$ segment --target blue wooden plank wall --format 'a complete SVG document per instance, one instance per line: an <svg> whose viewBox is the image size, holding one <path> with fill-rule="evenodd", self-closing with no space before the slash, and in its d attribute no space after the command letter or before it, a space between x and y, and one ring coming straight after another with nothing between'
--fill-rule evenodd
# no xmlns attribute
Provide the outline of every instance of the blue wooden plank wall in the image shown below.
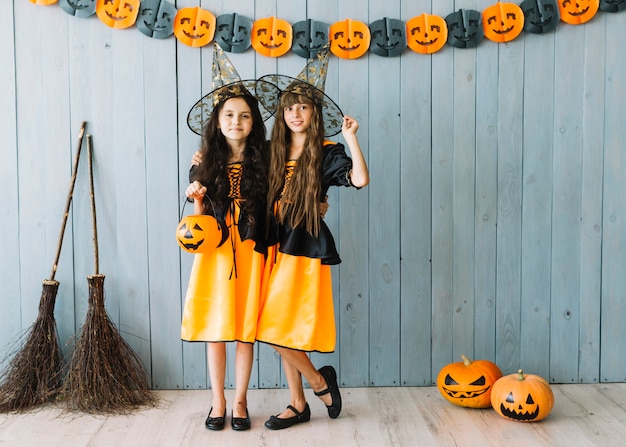
<svg viewBox="0 0 626 447"><path fill-rule="evenodd" d="M336 237L344 263L333 269L338 342L335 354L311 354L316 365L335 364L343 386L431 386L440 368L464 355L496 361L506 374L521 368L560 383L626 382L626 155L626 62L623 45L626 40L626 12L600 13L583 25L561 24L548 34L523 33L512 42L499 44L484 39L477 48L458 49L448 46L429 56L406 50L400 57L383 58L372 53L351 61L332 56L325 91L360 122L359 137L371 171L372 183L363 191L332 189L327 221ZM7 2L0 20L0 355L4 359L37 316L42 280L50 276L81 121L86 121L93 141L101 273L105 274L106 304L109 314L144 363L155 389L196 389L209 387L204 344L181 343L178 331L192 256L179 251L172 234L179 217L190 158L200 141L186 126L187 111L201 95L211 90L212 46L191 49L174 39L149 39L135 29L114 30L95 18L74 18L55 5L41 6L19 0ZM386 17L406 20L426 12L444 17L457 9L485 10L494 0L349 0L177 0L177 8L200 6L217 14L234 12L255 19L276 15L292 23L309 18L330 24L348 18L368 23ZM94 269L86 163L80 168L56 279L60 282L55 314L62 342L69 342L84 321L87 305L87 277ZM228 54L244 79L276 72L296 76L307 61L293 53L274 59L249 51ZM285 387L279 358L271 347L257 345L251 388ZM234 373L229 365L228 384L234 385Z"/></svg>

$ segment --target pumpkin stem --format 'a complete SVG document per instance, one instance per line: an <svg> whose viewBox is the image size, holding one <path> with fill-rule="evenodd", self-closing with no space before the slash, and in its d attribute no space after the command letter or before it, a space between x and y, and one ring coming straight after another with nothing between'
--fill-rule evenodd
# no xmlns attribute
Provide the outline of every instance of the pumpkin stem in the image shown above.
<svg viewBox="0 0 626 447"><path fill-rule="evenodd" d="M525 380L525 375L524 377L523 371L524 370L520 369L518 371L518 380L522 381Z"/></svg>
<svg viewBox="0 0 626 447"><path fill-rule="evenodd" d="M464 364L464 366L470 366L471 362L472 363L471 359L466 356L467 355L462 354L461 357L462 360Z"/></svg>

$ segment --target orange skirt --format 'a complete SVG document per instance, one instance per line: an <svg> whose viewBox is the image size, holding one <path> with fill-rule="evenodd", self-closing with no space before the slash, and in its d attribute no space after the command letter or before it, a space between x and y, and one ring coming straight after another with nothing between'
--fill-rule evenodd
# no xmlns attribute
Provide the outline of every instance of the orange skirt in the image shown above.
<svg viewBox="0 0 626 447"><path fill-rule="evenodd" d="M253 250L255 243L251 240L242 241L236 226L230 225L230 213L226 220L230 227L230 235L226 242L211 253L195 254L184 306L181 328L181 339L188 341L206 341L210 342L231 341L254 342L257 329L261 283L265 259L264 255Z"/></svg>
<svg viewBox="0 0 626 447"><path fill-rule="evenodd" d="M277 251L277 246L272 246L269 251L261 295L261 304L257 330L257 340L263 342L304 351L333 352L336 344L336 332L332 291L331 266L322 264L320 259L289 255Z"/></svg>

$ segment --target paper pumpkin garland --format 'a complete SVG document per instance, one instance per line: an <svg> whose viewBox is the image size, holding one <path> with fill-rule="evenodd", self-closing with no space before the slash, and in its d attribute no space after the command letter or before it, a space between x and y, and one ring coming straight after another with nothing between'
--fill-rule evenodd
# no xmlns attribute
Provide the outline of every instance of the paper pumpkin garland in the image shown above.
<svg viewBox="0 0 626 447"><path fill-rule="evenodd" d="M555 29L559 21L559 9L556 0L524 0L520 5L525 15L524 26L524 30L536 34L541 34L549 32Z"/></svg>
<svg viewBox="0 0 626 447"><path fill-rule="evenodd" d="M377 20L369 24L370 34L371 34L370 51L380 56L387 57L400 55L407 45L406 32L406 26L403 21L396 19L392 19L385 17L383 19Z"/></svg>
<svg viewBox="0 0 626 447"><path fill-rule="evenodd" d="M626 9L626 0L600 0L599 9L603 11L611 13L621 11Z"/></svg>
<svg viewBox="0 0 626 447"><path fill-rule="evenodd" d="M562 21L569 24L576 25L585 23L591 20L597 12L599 8L599 0L559 0L558 4L560 12L560 16Z"/></svg>
<svg viewBox="0 0 626 447"><path fill-rule="evenodd" d="M448 29L445 21L442 17L425 13L409 20L406 24L407 44L409 48L418 53L423 54L431 54L440 50L446 44L448 36Z"/></svg>
<svg viewBox="0 0 626 447"><path fill-rule="evenodd" d="M201 47L206 45L211 42L214 36L216 24L216 18L210 11L197 7L191 7L178 10L174 22L174 34L179 41L184 44L193 47Z"/></svg>
<svg viewBox="0 0 626 447"><path fill-rule="evenodd" d="M269 57L279 57L285 54L291 49L293 36L291 25L285 20L271 16L271 17L262 18L257 20L253 23L251 41L252 46L257 53Z"/></svg>
<svg viewBox="0 0 626 447"><path fill-rule="evenodd" d="M123 29L131 27L136 22L140 7L140 0L97 0L96 7L96 14L100 20L102 22L109 27L117 29Z"/></svg>
<svg viewBox="0 0 626 447"><path fill-rule="evenodd" d="M307 58L313 58L328 41L329 35L329 25L312 19L296 22L292 27L293 39L292 48L293 52L302 57Z"/></svg>
<svg viewBox="0 0 626 447"><path fill-rule="evenodd" d="M244 16L234 13L232 14L223 14L217 17L216 22L216 27L214 39L224 51L235 53L241 53L248 49L251 45L251 32L253 24L252 20Z"/></svg>
<svg viewBox="0 0 626 447"><path fill-rule="evenodd" d="M469 48L477 46L484 36L480 11L460 9L448 15L445 19L448 29L448 44L454 47L461 48Z"/></svg>
<svg viewBox="0 0 626 447"><path fill-rule="evenodd" d="M174 5L164 0L142 0L141 5L136 23L136 27L146 36L154 38L163 39L168 37L173 34L173 25L177 10Z"/></svg>
<svg viewBox="0 0 626 447"><path fill-rule="evenodd" d="M96 0L59 0L59 4L64 11L69 14L76 17L88 17L95 14L96 10Z"/></svg>
<svg viewBox="0 0 626 447"><path fill-rule="evenodd" d="M355 59L364 55L369 49L371 38L371 34L368 26L363 22L347 19L346 20L337 22L331 25L329 38L330 40L330 51L338 57L346 59Z"/></svg>
<svg viewBox="0 0 626 447"><path fill-rule="evenodd" d="M508 2L499 2L486 8L483 12L483 29L485 37L495 42L508 42L516 38L522 32L524 25L524 15L522 10L517 4Z"/></svg>
<svg viewBox="0 0 626 447"><path fill-rule="evenodd" d="M38 5L44 6L51 5L55 3L57 3L58 0L30 0L31 3Z"/></svg>

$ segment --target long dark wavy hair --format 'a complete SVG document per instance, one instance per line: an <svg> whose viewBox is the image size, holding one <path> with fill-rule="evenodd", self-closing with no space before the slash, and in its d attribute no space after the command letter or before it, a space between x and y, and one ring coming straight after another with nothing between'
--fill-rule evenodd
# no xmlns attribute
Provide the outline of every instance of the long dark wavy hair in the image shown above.
<svg viewBox="0 0 626 447"><path fill-rule="evenodd" d="M268 186L267 172L268 168L268 147L266 137L266 129L259 110L258 101L250 95L241 96L249 106L251 111L253 124L251 132L247 139L246 146L243 155L243 170L241 179L240 190L243 200L241 205L242 215L247 216L250 224L255 224L255 217L265 209L266 194ZM230 189L227 167L231 152L226 140L218 126L219 114L227 99L217 104L203 129L201 148L202 161L193 174L192 180L199 180L207 189L207 194L213 203L208 200L203 201L204 213L214 215L212 205L217 209L225 209L229 202L228 196Z"/></svg>
<svg viewBox="0 0 626 447"><path fill-rule="evenodd" d="M323 155L324 132L323 119L320 107L306 96L286 92L281 95L272 132L270 147L270 159L268 201L268 213L276 199L281 198L281 207L276 219L281 223L286 221L294 228L299 225L304 225L308 233L314 236L318 236L321 217L319 207L321 196L321 166ZM309 104L313 109L311 123L305 143L305 147L299 159L287 188L283 191L285 180L285 166L291 144L291 132L284 121L284 109L295 104Z"/></svg>

